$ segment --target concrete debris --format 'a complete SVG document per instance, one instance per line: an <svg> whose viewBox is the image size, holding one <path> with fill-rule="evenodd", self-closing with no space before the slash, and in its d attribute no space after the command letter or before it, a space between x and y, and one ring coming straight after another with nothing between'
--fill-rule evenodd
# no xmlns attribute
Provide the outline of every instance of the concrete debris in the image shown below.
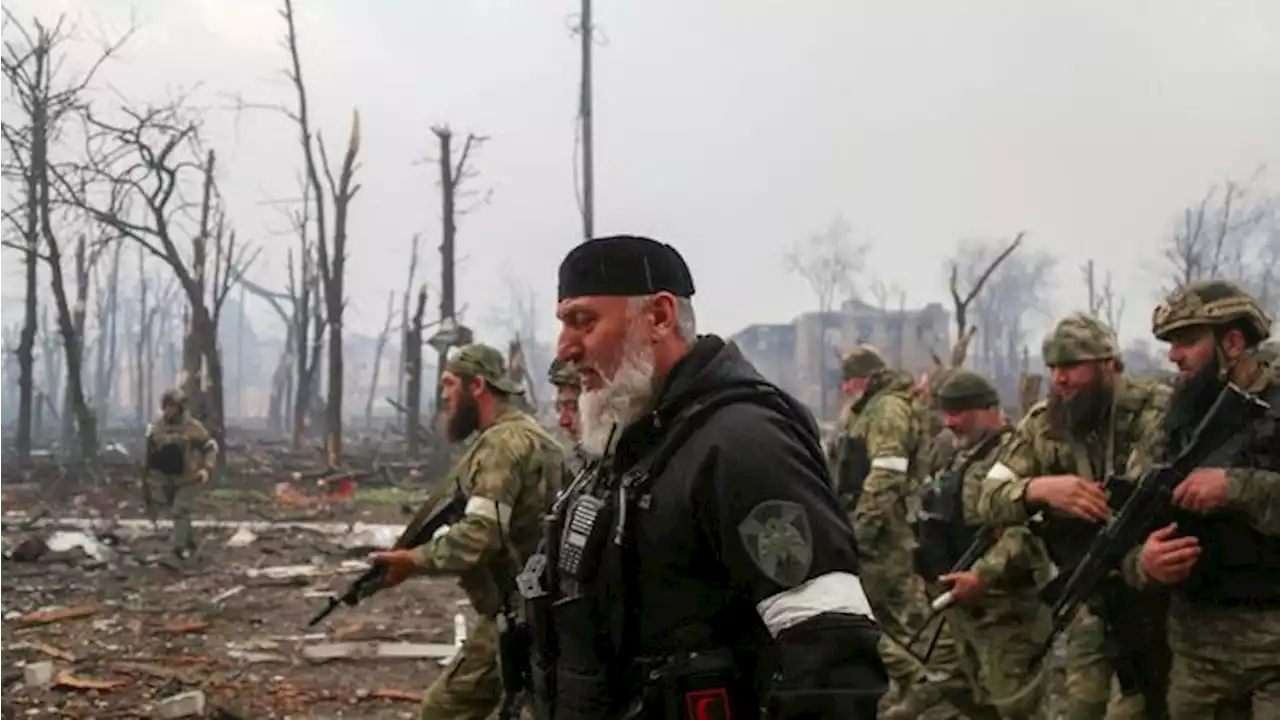
<svg viewBox="0 0 1280 720"><path fill-rule="evenodd" d="M105 563L111 562L115 555L114 551L99 539L83 531L55 531L46 541L48 549L53 552L65 552L78 548L95 561Z"/></svg>
<svg viewBox="0 0 1280 720"><path fill-rule="evenodd" d="M41 688L48 687L53 684L55 677L55 669L53 663L48 661L27 664L23 669L23 677L24 685L29 688Z"/></svg>
<svg viewBox="0 0 1280 720"><path fill-rule="evenodd" d="M258 540L258 535L248 528L241 526L234 533L226 542L226 546L234 548L247 546Z"/></svg>
<svg viewBox="0 0 1280 720"><path fill-rule="evenodd" d="M163 699L156 704L155 713L156 717L166 720L204 715L205 711L206 699L203 691L195 690L174 695Z"/></svg>
<svg viewBox="0 0 1280 720"><path fill-rule="evenodd" d="M402 530L394 526L382 525L356 525L349 533L340 540L340 545L348 550L368 552L392 547L399 538Z"/></svg>
<svg viewBox="0 0 1280 720"><path fill-rule="evenodd" d="M389 643L341 642L305 646L302 650L302 656L309 661L320 663L341 659L349 660L378 658L391 659L436 659L453 655L456 649L452 644L430 643Z"/></svg>
<svg viewBox="0 0 1280 720"><path fill-rule="evenodd" d="M276 653L242 650L229 650L227 654L230 658L235 659L250 664L256 664L282 662L287 662L287 658L281 655Z"/></svg>
<svg viewBox="0 0 1280 720"><path fill-rule="evenodd" d="M247 588L243 585L238 585L223 591L210 600L213 605L218 605L230 598L242 592Z"/></svg>

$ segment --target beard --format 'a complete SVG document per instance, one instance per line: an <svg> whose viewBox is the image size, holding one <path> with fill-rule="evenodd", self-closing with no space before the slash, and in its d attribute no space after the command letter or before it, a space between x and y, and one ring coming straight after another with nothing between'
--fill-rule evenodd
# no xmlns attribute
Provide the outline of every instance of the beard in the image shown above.
<svg viewBox="0 0 1280 720"><path fill-rule="evenodd" d="M1227 383L1221 377L1221 366L1215 354L1210 363L1189 378L1180 378L1175 382L1164 424L1170 437L1186 439L1207 413Z"/></svg>
<svg viewBox="0 0 1280 720"><path fill-rule="evenodd" d="M646 410L654 393L655 358L651 348L630 335L625 344L620 365L612 378L601 389L583 390L579 397L580 445L585 452L594 457L601 457L607 453L612 435L620 434L623 429L638 420Z"/></svg>
<svg viewBox="0 0 1280 720"><path fill-rule="evenodd" d="M1113 387L1099 374L1093 378L1087 386L1080 388L1072 397L1064 398L1051 391L1048 402L1048 417L1050 425L1056 432L1076 438L1085 438L1104 419L1111 408L1113 399Z"/></svg>
<svg viewBox="0 0 1280 720"><path fill-rule="evenodd" d="M464 390L460 395L456 409L447 418L447 431L448 439L452 442L460 442L479 429L480 421L478 404L473 394L468 390Z"/></svg>

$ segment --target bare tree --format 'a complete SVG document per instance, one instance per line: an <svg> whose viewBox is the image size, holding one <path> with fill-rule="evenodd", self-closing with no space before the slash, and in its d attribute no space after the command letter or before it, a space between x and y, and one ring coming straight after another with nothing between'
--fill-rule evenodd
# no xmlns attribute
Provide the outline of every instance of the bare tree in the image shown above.
<svg viewBox="0 0 1280 720"><path fill-rule="evenodd" d="M1002 250L989 259L984 268L975 272L977 266L970 264L964 269L966 277L962 280L961 266L969 254L962 251L958 256L947 261L949 272L949 291L953 300L954 318L957 329L957 340L952 350L951 367L963 366L971 340L977 329L969 323L968 312L971 305L1000 266L1017 250L1025 236L1025 232L1020 232ZM960 288L963 283L968 288L962 292Z"/></svg>
<svg viewBox="0 0 1280 720"><path fill-rule="evenodd" d="M95 416L103 427L109 426L114 382L118 369L118 330L120 269L121 253L124 246L120 243L115 243L111 253L111 258L104 272L105 277L99 278L98 285L103 291L98 294L95 323L97 330L95 353L96 362L94 384Z"/></svg>
<svg viewBox="0 0 1280 720"><path fill-rule="evenodd" d="M384 327L377 337L371 374L369 394L366 403L365 412L366 428L372 428L373 407L377 394L383 353L392 329L392 325L395 315L395 291L389 292L385 316Z"/></svg>
<svg viewBox="0 0 1280 720"><path fill-rule="evenodd" d="M868 241L855 239L852 227L842 216L837 216L822 230L795 244L785 257L788 270L804 279L814 294L819 312L826 313L834 311L838 293L852 297L856 295L856 278L863 270L869 245Z"/></svg>
<svg viewBox="0 0 1280 720"><path fill-rule="evenodd" d="M508 290L506 307L492 307L489 312L489 323L500 329L515 346L511 350L518 349L518 355L523 364L520 368L508 367L514 381L522 383L529 394L528 399L534 409L538 407L538 385L543 383L555 349L541 340L542 336L539 330L543 316L541 307L537 301L537 294L527 281L508 265L503 272L503 284Z"/></svg>
<svg viewBox="0 0 1280 720"><path fill-rule="evenodd" d="M78 168L80 182L61 181L66 197L95 221L122 238L135 242L170 269L186 300L186 322L183 340L183 386L217 438L223 438L225 419L224 376L217 331L226 298L256 256L239 242L235 231L227 227L225 209L217 188L215 152L201 147L198 122L179 102L139 110L122 106L120 122L106 121L91 111L85 111L87 146L83 165ZM199 187L199 200L186 200L184 189Z"/></svg>
<svg viewBox="0 0 1280 720"><path fill-rule="evenodd" d="M476 174L469 164L473 152L479 149L489 138L468 133L455 163L453 152L453 134L448 125L437 125L431 129L438 141L439 153L437 160L442 202L442 242L440 248L442 263L441 270L442 276L439 324L443 330L458 327L460 313L456 303L455 273L456 255L457 218L469 211L458 207L464 196L463 188ZM438 350L436 387L434 408L438 414L441 408L442 394L441 380L449 347L443 344ZM463 335L456 333L455 337L460 339Z"/></svg>
<svg viewBox="0 0 1280 720"><path fill-rule="evenodd" d="M1124 298L1118 297L1113 287L1111 272L1107 271L1099 284L1094 261L1090 259L1082 267L1087 293L1088 309L1089 313L1104 320L1113 331L1118 335L1120 331L1120 325L1125 307Z"/></svg>
<svg viewBox="0 0 1280 720"><path fill-rule="evenodd" d="M1202 198L1180 212L1166 241L1162 254L1169 271L1166 291L1196 279L1223 278L1236 282L1255 295L1274 318L1280 313L1280 196L1270 196L1253 189L1262 173L1260 169L1250 181L1229 181L1210 187Z"/></svg>
<svg viewBox="0 0 1280 720"><path fill-rule="evenodd" d="M900 287L875 280L871 285L871 295L875 302L885 328L889 346L884 349L890 352L895 367L903 367L905 350L906 294Z"/></svg>
<svg viewBox="0 0 1280 720"><path fill-rule="evenodd" d="M991 377L1004 394L1013 395L1019 391L1019 378L1027 348L1029 320L1038 314L1047 314L1049 307L1048 292L1054 261L1044 252L1014 252L1020 245L1021 234L1012 242L972 240L962 241L955 256L947 262L949 281L957 311L958 327L966 328L953 349L952 366L960 366L973 349L973 340L977 342L973 367Z"/></svg>
<svg viewBox="0 0 1280 720"><path fill-rule="evenodd" d="M425 285L419 288L414 312L404 331L403 349L406 380L405 396L406 416L405 435L407 443L407 452L410 457L416 457L419 450L422 396L422 368L424 317L427 301L427 289Z"/></svg>
<svg viewBox="0 0 1280 720"><path fill-rule="evenodd" d="M353 182L360 148L359 110L354 110L347 146L336 179L332 170L323 137L318 132L313 135L292 0L284 0L281 14L287 25L286 46L290 61L288 75L296 91L297 109L288 113L297 125L303 157L306 181L315 202L316 251L318 274L321 281L329 339L325 443L329 465L339 465L342 455L343 339L342 320L346 302L344 288L349 206L361 187ZM331 234L327 225L326 197L332 202L334 223ZM327 192L321 181L321 171L327 183Z"/></svg>
<svg viewBox="0 0 1280 720"><path fill-rule="evenodd" d="M79 454L87 459L97 452L97 425L82 388L82 338L76 334L62 271L62 256L53 216L57 212L53 178L57 171L51 155L52 144L62 135L66 121L84 103L83 95L99 69L129 37L129 33L104 46L90 67L76 77L59 77L65 61L59 52L72 35L62 16L52 27L34 19L27 27L8 10L3 11L7 31L19 37L4 43L2 67L16 111L7 112L2 127L6 156L3 175L21 185L20 203L3 211L6 224L11 224L22 241L5 245L20 250L26 264L26 308L17 352L19 365L19 414L17 446L19 457L26 459L30 452L34 356L38 294L37 258L45 260L51 274L50 283L65 351L68 381L67 391L78 431Z"/></svg>
<svg viewBox="0 0 1280 720"><path fill-rule="evenodd" d="M869 242L855 238L852 226L838 214L825 228L796 243L784 257L788 270L804 279L814 294L817 304L820 337L818 386L820 401L820 413L827 417L829 404L827 379L829 364L826 348L831 314L836 310L837 296L853 297L857 295L856 279L863 269Z"/></svg>
<svg viewBox="0 0 1280 720"><path fill-rule="evenodd" d="M401 313L399 352L397 362L397 402L401 404L405 403L406 382L405 378L407 358L408 334L410 327L410 306L416 279L416 273L420 255L421 241L422 237L420 233L415 233L412 237L406 284L402 297L400 309Z"/></svg>

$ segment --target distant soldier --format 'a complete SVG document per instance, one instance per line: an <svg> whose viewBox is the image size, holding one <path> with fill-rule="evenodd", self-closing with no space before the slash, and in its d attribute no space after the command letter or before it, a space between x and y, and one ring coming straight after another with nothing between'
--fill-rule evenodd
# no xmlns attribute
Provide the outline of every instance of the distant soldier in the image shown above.
<svg viewBox="0 0 1280 720"><path fill-rule="evenodd" d="M939 590L945 585L956 597L956 605L945 611L945 619L960 640L959 668L982 689L981 700L994 706L1004 720L1037 720L1048 717L1044 703L1044 675L1031 667L1032 660L1047 638L1050 620L1047 607L1037 598L1037 585L1047 581L1053 569L1041 542L1024 526L1005 528L992 548L966 571L948 574L983 529L977 507L982 484L1002 442L1014 432L1004 419L996 387L983 377L967 370L956 370L935 391L940 409L956 439L957 453L935 472L924 496L917 569Z"/></svg>
<svg viewBox="0 0 1280 720"><path fill-rule="evenodd" d="M201 423L187 413L185 393L178 389L170 389L163 393L161 400L161 419L148 425L146 432L146 451L142 474L142 487L149 517L154 521L158 510L163 509L173 520L172 542L174 555L180 560L188 559L197 548L191 524L191 510L198 487L208 481L215 466L219 446Z"/></svg>
<svg viewBox="0 0 1280 720"><path fill-rule="evenodd" d="M580 434L578 401L581 390L580 377L574 364L556 358L552 363L549 370L549 380L556 389L555 406L559 425L574 443L578 441Z"/></svg>
<svg viewBox="0 0 1280 720"><path fill-rule="evenodd" d="M522 389L507 376L501 354L489 345L473 344L460 348L446 363L442 381L448 438L457 443L478 432L445 479L446 487L458 486L468 497L463 518L432 540L416 548L374 552L372 561L388 566L388 584L395 585L415 574L456 576L480 619L451 664L424 693L420 717L424 720L485 720L498 706L503 694L498 664L498 617L517 613L515 576L541 538L543 516L564 481L565 463L561 446L536 419L516 407L512 400Z"/></svg>
<svg viewBox="0 0 1280 720"><path fill-rule="evenodd" d="M1002 447L982 484L978 508L983 521L1005 527L1023 525L1040 512L1045 521L1036 525L1051 557L1059 569L1075 567L1101 522L1111 513L1102 481L1125 474L1132 451L1158 429L1168 402L1169 390L1157 384L1127 379L1120 373L1118 344L1114 332L1095 316L1075 312L1059 321L1043 342L1042 355L1051 379L1048 398L1034 405ZM1163 697L1164 673L1160 672L1162 639L1157 629L1143 635L1154 636L1148 647L1120 647L1116 644L1118 615L1146 605L1152 598L1122 596L1108 584L1106 595L1100 590L1078 613L1066 632L1066 716L1073 720L1145 718L1144 695L1154 704ZM1112 697L1113 677L1122 686L1122 697ZM1155 612L1146 619L1159 620L1162 616Z"/></svg>
<svg viewBox="0 0 1280 720"><path fill-rule="evenodd" d="M923 682L923 667L897 643L911 636L913 628L923 620L926 600L922 581L913 571L912 559L915 544L913 524L927 441L923 418L913 400L913 381L909 374L891 370L878 350L865 344L852 349L842 362L843 392L853 402L837 459L837 491L851 520L860 555L866 592L875 616L887 638L880 642L881 657L902 701L889 709L885 717L913 717L942 701L942 688ZM949 635L939 640L938 654L955 650Z"/></svg>

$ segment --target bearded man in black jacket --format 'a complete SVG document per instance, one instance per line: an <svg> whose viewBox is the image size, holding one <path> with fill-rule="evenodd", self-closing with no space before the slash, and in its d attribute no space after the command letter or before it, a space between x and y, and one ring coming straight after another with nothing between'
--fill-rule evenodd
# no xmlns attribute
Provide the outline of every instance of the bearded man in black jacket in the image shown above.
<svg viewBox="0 0 1280 720"><path fill-rule="evenodd" d="M736 346L712 335L697 336L691 297L695 291L688 267L674 247L646 238L617 236L587 241L569 253L560 267L558 316L562 324L556 355L580 370L581 443L602 461L562 496L550 516L545 553L530 560L522 584L533 626L535 703L539 716L561 720L756 718L873 718L888 681L876 648L879 634L860 581L857 551L852 532L832 490L816 424L804 406L761 377Z"/></svg>

